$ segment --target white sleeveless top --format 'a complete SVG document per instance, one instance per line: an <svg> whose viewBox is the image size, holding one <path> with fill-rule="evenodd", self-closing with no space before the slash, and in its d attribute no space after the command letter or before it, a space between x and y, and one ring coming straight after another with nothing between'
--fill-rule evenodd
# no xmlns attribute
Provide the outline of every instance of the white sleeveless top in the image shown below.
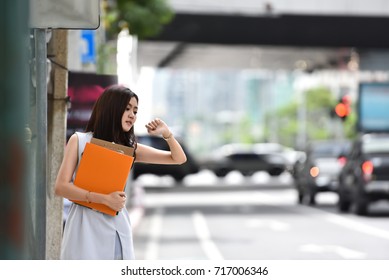
<svg viewBox="0 0 389 280"><path fill-rule="evenodd" d="M70 209L64 230L61 249L61 259L74 260L111 260L115 259L115 241L119 238L122 251L122 256L124 260L129 260L134 259L134 255L132 233L129 215L126 207L115 216L111 216L73 203ZM84 133L76 132L78 139L78 159L80 159L86 144L92 137L92 133ZM76 170L73 179L77 171L78 164Z"/></svg>

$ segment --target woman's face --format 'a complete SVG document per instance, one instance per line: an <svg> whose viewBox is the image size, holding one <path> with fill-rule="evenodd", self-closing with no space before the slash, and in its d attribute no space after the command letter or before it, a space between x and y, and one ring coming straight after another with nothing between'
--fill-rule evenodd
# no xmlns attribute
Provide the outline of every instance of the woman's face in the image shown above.
<svg viewBox="0 0 389 280"><path fill-rule="evenodd" d="M127 132L131 129L134 124L136 120L136 116L138 109L138 105L137 101L135 97L134 97L132 98L131 98L123 114L122 119L122 125L123 131Z"/></svg>

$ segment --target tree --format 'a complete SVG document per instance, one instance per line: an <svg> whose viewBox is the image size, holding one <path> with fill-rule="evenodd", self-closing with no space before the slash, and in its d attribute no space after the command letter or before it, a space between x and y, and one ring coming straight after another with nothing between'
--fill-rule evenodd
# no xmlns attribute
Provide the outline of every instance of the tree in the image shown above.
<svg viewBox="0 0 389 280"><path fill-rule="evenodd" d="M333 95L330 90L324 87L316 87L305 92L306 108L306 126L307 138L313 140L326 139L334 137L333 124L334 119L329 114L338 100ZM299 126L297 117L298 105L296 102L292 102L278 109L277 112L267 116L267 118L275 118L277 122L276 128L278 137L281 143L288 146L295 146L295 140L297 136ZM355 124L356 118L352 109L348 119L343 124L344 133L346 138L352 138L355 134ZM266 129L274 129L274 127ZM269 134L268 130L265 134Z"/></svg>
<svg viewBox="0 0 389 280"><path fill-rule="evenodd" d="M131 34L136 36L140 39L150 38L159 34L162 30L163 26L169 23L173 19L174 15L172 8L168 5L166 0L119 0L113 1L105 0L103 5L104 11L104 18L103 18L108 38L115 38L123 26L128 26Z"/></svg>

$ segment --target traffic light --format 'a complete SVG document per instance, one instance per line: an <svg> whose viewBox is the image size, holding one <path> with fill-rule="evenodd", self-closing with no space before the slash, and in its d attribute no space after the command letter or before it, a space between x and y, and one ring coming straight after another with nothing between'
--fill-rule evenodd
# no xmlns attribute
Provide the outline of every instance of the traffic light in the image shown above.
<svg viewBox="0 0 389 280"><path fill-rule="evenodd" d="M350 113L351 109L351 101L349 96L347 95L343 95L345 96L342 96L336 105L334 109L335 115L344 121Z"/></svg>

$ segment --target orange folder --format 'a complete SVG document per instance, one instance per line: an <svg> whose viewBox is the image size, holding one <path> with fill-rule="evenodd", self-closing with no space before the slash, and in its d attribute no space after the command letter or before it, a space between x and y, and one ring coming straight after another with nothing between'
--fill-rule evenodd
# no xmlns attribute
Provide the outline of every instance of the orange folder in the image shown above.
<svg viewBox="0 0 389 280"><path fill-rule="evenodd" d="M87 142L81 158L74 182L75 185L86 190L93 192L107 194L116 191L124 191L125 185L134 161L134 157L124 154L122 150L116 151L111 148L107 148L103 146L96 144L96 141L91 141L91 143ZM113 216L118 213L104 204L94 203L89 203L85 201L80 201L72 200L73 202ZM110 146L119 147L123 145L114 144L101 140L97 140L101 144L110 144Z"/></svg>

